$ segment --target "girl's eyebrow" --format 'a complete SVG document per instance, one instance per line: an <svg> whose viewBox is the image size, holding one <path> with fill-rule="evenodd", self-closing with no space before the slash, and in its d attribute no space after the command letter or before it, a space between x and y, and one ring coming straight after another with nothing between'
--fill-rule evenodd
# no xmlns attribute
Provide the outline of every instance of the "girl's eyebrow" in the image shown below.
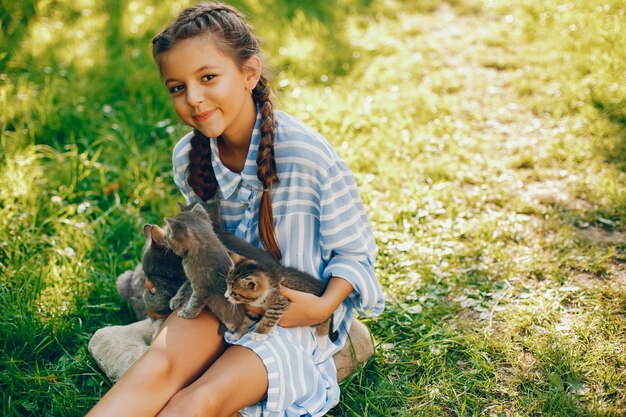
<svg viewBox="0 0 626 417"><path fill-rule="evenodd" d="M217 66L215 65L205 65L199 68L195 71L197 73L206 70L216 69L220 67Z"/></svg>
<svg viewBox="0 0 626 417"><path fill-rule="evenodd" d="M194 73L198 73L206 70L210 70L219 68L218 66L210 65L203 65L203 66L197 69ZM165 84L170 83L168 82L176 81L176 79L170 78L169 78L165 80Z"/></svg>

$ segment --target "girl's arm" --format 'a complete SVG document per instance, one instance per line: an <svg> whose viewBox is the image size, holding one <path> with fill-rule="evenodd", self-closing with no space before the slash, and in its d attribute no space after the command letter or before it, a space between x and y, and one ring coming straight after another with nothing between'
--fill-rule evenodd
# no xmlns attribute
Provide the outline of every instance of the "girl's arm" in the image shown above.
<svg viewBox="0 0 626 417"><path fill-rule="evenodd" d="M292 327L316 325L329 318L331 315L353 290L352 285L346 280L340 277L333 276L329 280L327 286L323 295L319 297L315 295L291 289L281 286L281 294L285 296L290 300L290 304L280 320L279 325L283 327Z"/></svg>

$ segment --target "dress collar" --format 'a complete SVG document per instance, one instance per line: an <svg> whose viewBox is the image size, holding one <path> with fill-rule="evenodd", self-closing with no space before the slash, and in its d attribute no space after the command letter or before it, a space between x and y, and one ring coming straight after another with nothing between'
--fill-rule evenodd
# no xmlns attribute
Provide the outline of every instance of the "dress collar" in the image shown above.
<svg viewBox="0 0 626 417"><path fill-rule="evenodd" d="M257 105L256 119L251 138L250 145L244 167L241 173L236 173L227 168L219 158L219 152L217 142L213 137L210 141L211 155L211 159L213 167L220 190L224 199L230 198L241 182L252 189L258 190L262 190L262 184L257 176L257 163L256 161L261 135L260 131L261 117L260 109Z"/></svg>

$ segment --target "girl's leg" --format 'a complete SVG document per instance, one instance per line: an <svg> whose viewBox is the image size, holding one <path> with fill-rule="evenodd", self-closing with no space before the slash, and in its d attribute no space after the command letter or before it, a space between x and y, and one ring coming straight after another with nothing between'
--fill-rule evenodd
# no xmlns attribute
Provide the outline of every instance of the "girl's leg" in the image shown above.
<svg viewBox="0 0 626 417"><path fill-rule="evenodd" d="M166 320L160 332L150 348L123 376L106 394L88 414L88 417L108 416L131 416L136 417L155 416L179 390L189 384L223 353L226 345L223 339L218 333L219 321L204 309L197 318L191 319L183 319L172 313Z"/></svg>
<svg viewBox="0 0 626 417"><path fill-rule="evenodd" d="M267 371L262 361L253 351L241 346L231 346L216 360L202 376L186 388L177 393L159 415L159 417L187 417L191 416L206 417L228 417L246 406L254 404L265 397L268 386Z"/></svg>

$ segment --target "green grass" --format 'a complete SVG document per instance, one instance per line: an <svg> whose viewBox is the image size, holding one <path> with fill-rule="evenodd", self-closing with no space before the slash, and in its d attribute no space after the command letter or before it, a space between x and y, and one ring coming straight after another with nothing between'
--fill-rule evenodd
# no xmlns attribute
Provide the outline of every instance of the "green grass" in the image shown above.
<svg viewBox="0 0 626 417"><path fill-rule="evenodd" d="M529 0L492 2L473 0L295 2L284 0L235 2L249 13L275 70L279 106L323 133L353 168L379 244L377 272L389 301L384 315L367 322L379 344L374 359L342 385L342 401L331 416L617 416L626 414L626 77L626 9L620 0L586 1ZM178 122L149 55L149 38L176 10L178 2L45 2L30 1L0 4L0 318L0 415L83 415L110 386L85 349L92 333L102 326L132 322L132 313L115 292L114 277L137 264L142 243L140 226L171 213L180 198L171 178L170 151L185 128Z"/></svg>

